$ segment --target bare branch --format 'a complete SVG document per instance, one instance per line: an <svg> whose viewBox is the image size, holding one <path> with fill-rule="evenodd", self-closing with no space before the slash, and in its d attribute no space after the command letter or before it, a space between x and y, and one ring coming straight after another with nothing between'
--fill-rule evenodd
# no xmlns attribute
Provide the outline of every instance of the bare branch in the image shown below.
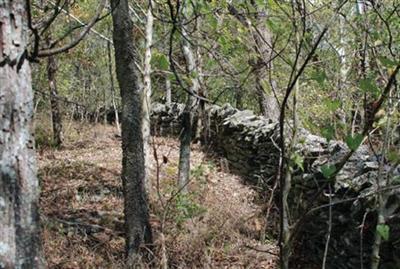
<svg viewBox="0 0 400 269"><path fill-rule="evenodd" d="M100 3L94 16L92 19L86 26L76 39L75 39L70 43L62 47L51 49L43 50L38 52L38 57L46 57L57 54L67 51L72 48L79 44L79 43L87 34L97 21L101 14L105 6L106 0L101 0L101 3Z"/></svg>

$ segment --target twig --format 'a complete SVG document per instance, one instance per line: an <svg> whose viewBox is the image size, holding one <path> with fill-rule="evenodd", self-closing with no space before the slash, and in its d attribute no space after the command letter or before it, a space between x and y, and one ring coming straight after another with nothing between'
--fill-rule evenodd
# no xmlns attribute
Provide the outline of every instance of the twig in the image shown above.
<svg viewBox="0 0 400 269"><path fill-rule="evenodd" d="M97 21L101 14L105 6L106 0L102 0L99 5L94 16L90 22L85 26L84 30L80 33L78 37L68 44L64 46L58 48L43 50L38 52L37 55L39 57L46 57L60 53L64 52L74 47L79 44L79 43L86 35L94 25Z"/></svg>
<svg viewBox="0 0 400 269"><path fill-rule="evenodd" d="M326 240L324 254L323 258L322 269L325 269L326 267L326 262L328 254L329 245L331 236L332 226L332 205L329 206L329 210L328 229L327 238ZM330 184L329 186L329 202L331 205L332 201L332 192Z"/></svg>

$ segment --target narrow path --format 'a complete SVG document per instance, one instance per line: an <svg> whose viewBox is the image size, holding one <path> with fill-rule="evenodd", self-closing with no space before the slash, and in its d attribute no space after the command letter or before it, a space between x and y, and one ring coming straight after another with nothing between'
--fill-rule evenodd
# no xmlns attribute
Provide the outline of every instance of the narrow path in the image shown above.
<svg viewBox="0 0 400 269"><path fill-rule="evenodd" d="M120 182L121 156L120 142L114 135L112 128L103 126L90 127L74 126L69 129L66 147L61 150L39 150L38 155L42 192L40 205L42 214L44 248L49 268L118 268L122 266L123 241L122 235L123 219L122 191ZM189 195L177 195L172 201L165 222L165 242L170 268L275 268L276 260L276 248L273 243L261 244L258 240L264 224L262 218L261 206L254 203L256 192L242 183L239 177L222 170L217 160L211 160L194 145L192 157L192 180L189 186ZM154 143L159 161L158 177L155 161L152 166L152 178L153 188L151 198L151 220L155 233L155 255L159 257L160 247L159 232L164 211L162 205L176 192L175 183L179 150L178 141L167 138L155 138ZM158 190L163 200L162 204L157 193L157 185L161 186ZM157 267L157 259L153 267Z"/></svg>

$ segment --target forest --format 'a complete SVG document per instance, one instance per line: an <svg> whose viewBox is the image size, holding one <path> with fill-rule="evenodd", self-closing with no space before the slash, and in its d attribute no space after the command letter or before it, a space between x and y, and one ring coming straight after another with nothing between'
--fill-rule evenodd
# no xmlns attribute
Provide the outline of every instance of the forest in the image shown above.
<svg viewBox="0 0 400 269"><path fill-rule="evenodd" d="M25 268L172 268L393 269L400 269L400 84L400 0L22 0L0 0L0 269Z"/></svg>

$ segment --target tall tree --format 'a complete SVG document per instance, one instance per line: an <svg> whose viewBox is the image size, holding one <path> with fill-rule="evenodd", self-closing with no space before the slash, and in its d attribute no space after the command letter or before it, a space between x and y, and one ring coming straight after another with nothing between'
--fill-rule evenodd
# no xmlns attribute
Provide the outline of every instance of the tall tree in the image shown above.
<svg viewBox="0 0 400 269"><path fill-rule="evenodd" d="M165 104L169 107L171 106L172 100L172 95L171 82L167 75L166 77L165 80L165 89L166 87L165 96Z"/></svg>
<svg viewBox="0 0 400 269"><path fill-rule="evenodd" d="M365 0L361 0L356 2L356 11L357 15L362 19L358 22L358 26L361 30L357 42L359 47L358 58L358 64L357 68L358 74L360 80L366 79L368 74L369 69L368 48L368 33L367 26L368 28L367 22L368 16L366 15L367 7ZM361 125L364 125L365 121L367 121L366 117L368 112L368 105L370 101L368 98L368 94L364 92L363 97L363 106L364 108L361 114Z"/></svg>
<svg viewBox="0 0 400 269"><path fill-rule="evenodd" d="M231 3L227 6L230 13L234 17L251 32L254 42L253 48L257 56L252 67L254 70L255 76L256 92L261 114L268 118L278 121L279 117L279 105L273 93L267 93L263 83L264 79L267 75L267 73L272 67L272 58L273 54L272 45L272 35L266 25L267 17L266 11L259 4L252 0L251 4L256 11L254 17L255 25L247 18ZM240 101L241 96L238 96Z"/></svg>
<svg viewBox="0 0 400 269"><path fill-rule="evenodd" d="M145 165L145 176L146 188L149 194L151 190L151 181L149 176L150 172L151 164L150 137L151 139L150 128L151 97L152 92L151 77L152 68L151 64L152 54L153 32L153 22L154 20L152 12L152 2L153 1L149 0L149 3L146 16L145 39L146 46L145 51L143 74L144 86L143 93L143 133L144 143Z"/></svg>
<svg viewBox="0 0 400 269"><path fill-rule="evenodd" d="M29 63L27 59L28 24L26 0L5 0L0 2L0 112L1 116L0 123L0 232L1 236L0 247L0 268L40 268L44 266L40 253L40 246L38 208L39 186L36 174L36 161L32 131L33 113L33 97L31 85L31 73Z"/></svg>
<svg viewBox="0 0 400 269"><path fill-rule="evenodd" d="M272 58L273 54L272 47L272 34L266 26L267 16L267 11L263 8L255 0L251 0L251 3L256 10L255 17L255 23L254 30L252 30L255 43L255 50L257 53L257 61L255 67L254 65L256 80L256 87L259 104L261 113L266 117L273 120L278 121L279 117L279 106L276 98L272 92L272 90L268 93L264 86L263 82L266 75L269 70L272 69Z"/></svg>
<svg viewBox="0 0 400 269"><path fill-rule="evenodd" d="M124 196L125 231L126 241L126 253L128 266L133 266L138 263L140 256L140 248L143 243L152 243L152 234L149 219L149 212L147 195L145 189L145 173L144 144L142 128L143 126L143 99L144 95L140 71L135 62L139 56L134 45L133 30L133 23L130 18L128 0L112 0L113 36L115 51L115 57L116 71L121 93L122 103L122 148L123 152L122 167L122 177Z"/></svg>
<svg viewBox="0 0 400 269"><path fill-rule="evenodd" d="M47 60L48 60L47 70L49 86L50 94L51 114L52 118L53 138L53 142L55 146L59 147L63 144L62 121L62 117L60 112L60 108L58 98L57 82L56 81L57 63L54 55L50 55Z"/></svg>
<svg viewBox="0 0 400 269"><path fill-rule="evenodd" d="M182 50L186 63L186 70L191 79L190 92L193 94L188 94L182 117L182 130L180 138L179 172L178 179L179 186L185 192L190 176L190 156L191 150L190 148L193 130L193 122L194 112L196 111L197 101L194 95L197 95L200 86L199 82L196 62L194 53L191 46L188 33L184 26L181 28L182 38ZM188 17L189 11L187 4L183 8L183 13L185 17Z"/></svg>
<svg viewBox="0 0 400 269"><path fill-rule="evenodd" d="M121 131L120 128L119 116L115 98L114 78L112 67L113 66L112 64L111 47L111 43L109 42L107 42L107 48L108 60L109 60L108 64L108 68L110 79L110 86L111 92L112 104L114 112L115 122L117 130L117 134L119 135Z"/></svg>

